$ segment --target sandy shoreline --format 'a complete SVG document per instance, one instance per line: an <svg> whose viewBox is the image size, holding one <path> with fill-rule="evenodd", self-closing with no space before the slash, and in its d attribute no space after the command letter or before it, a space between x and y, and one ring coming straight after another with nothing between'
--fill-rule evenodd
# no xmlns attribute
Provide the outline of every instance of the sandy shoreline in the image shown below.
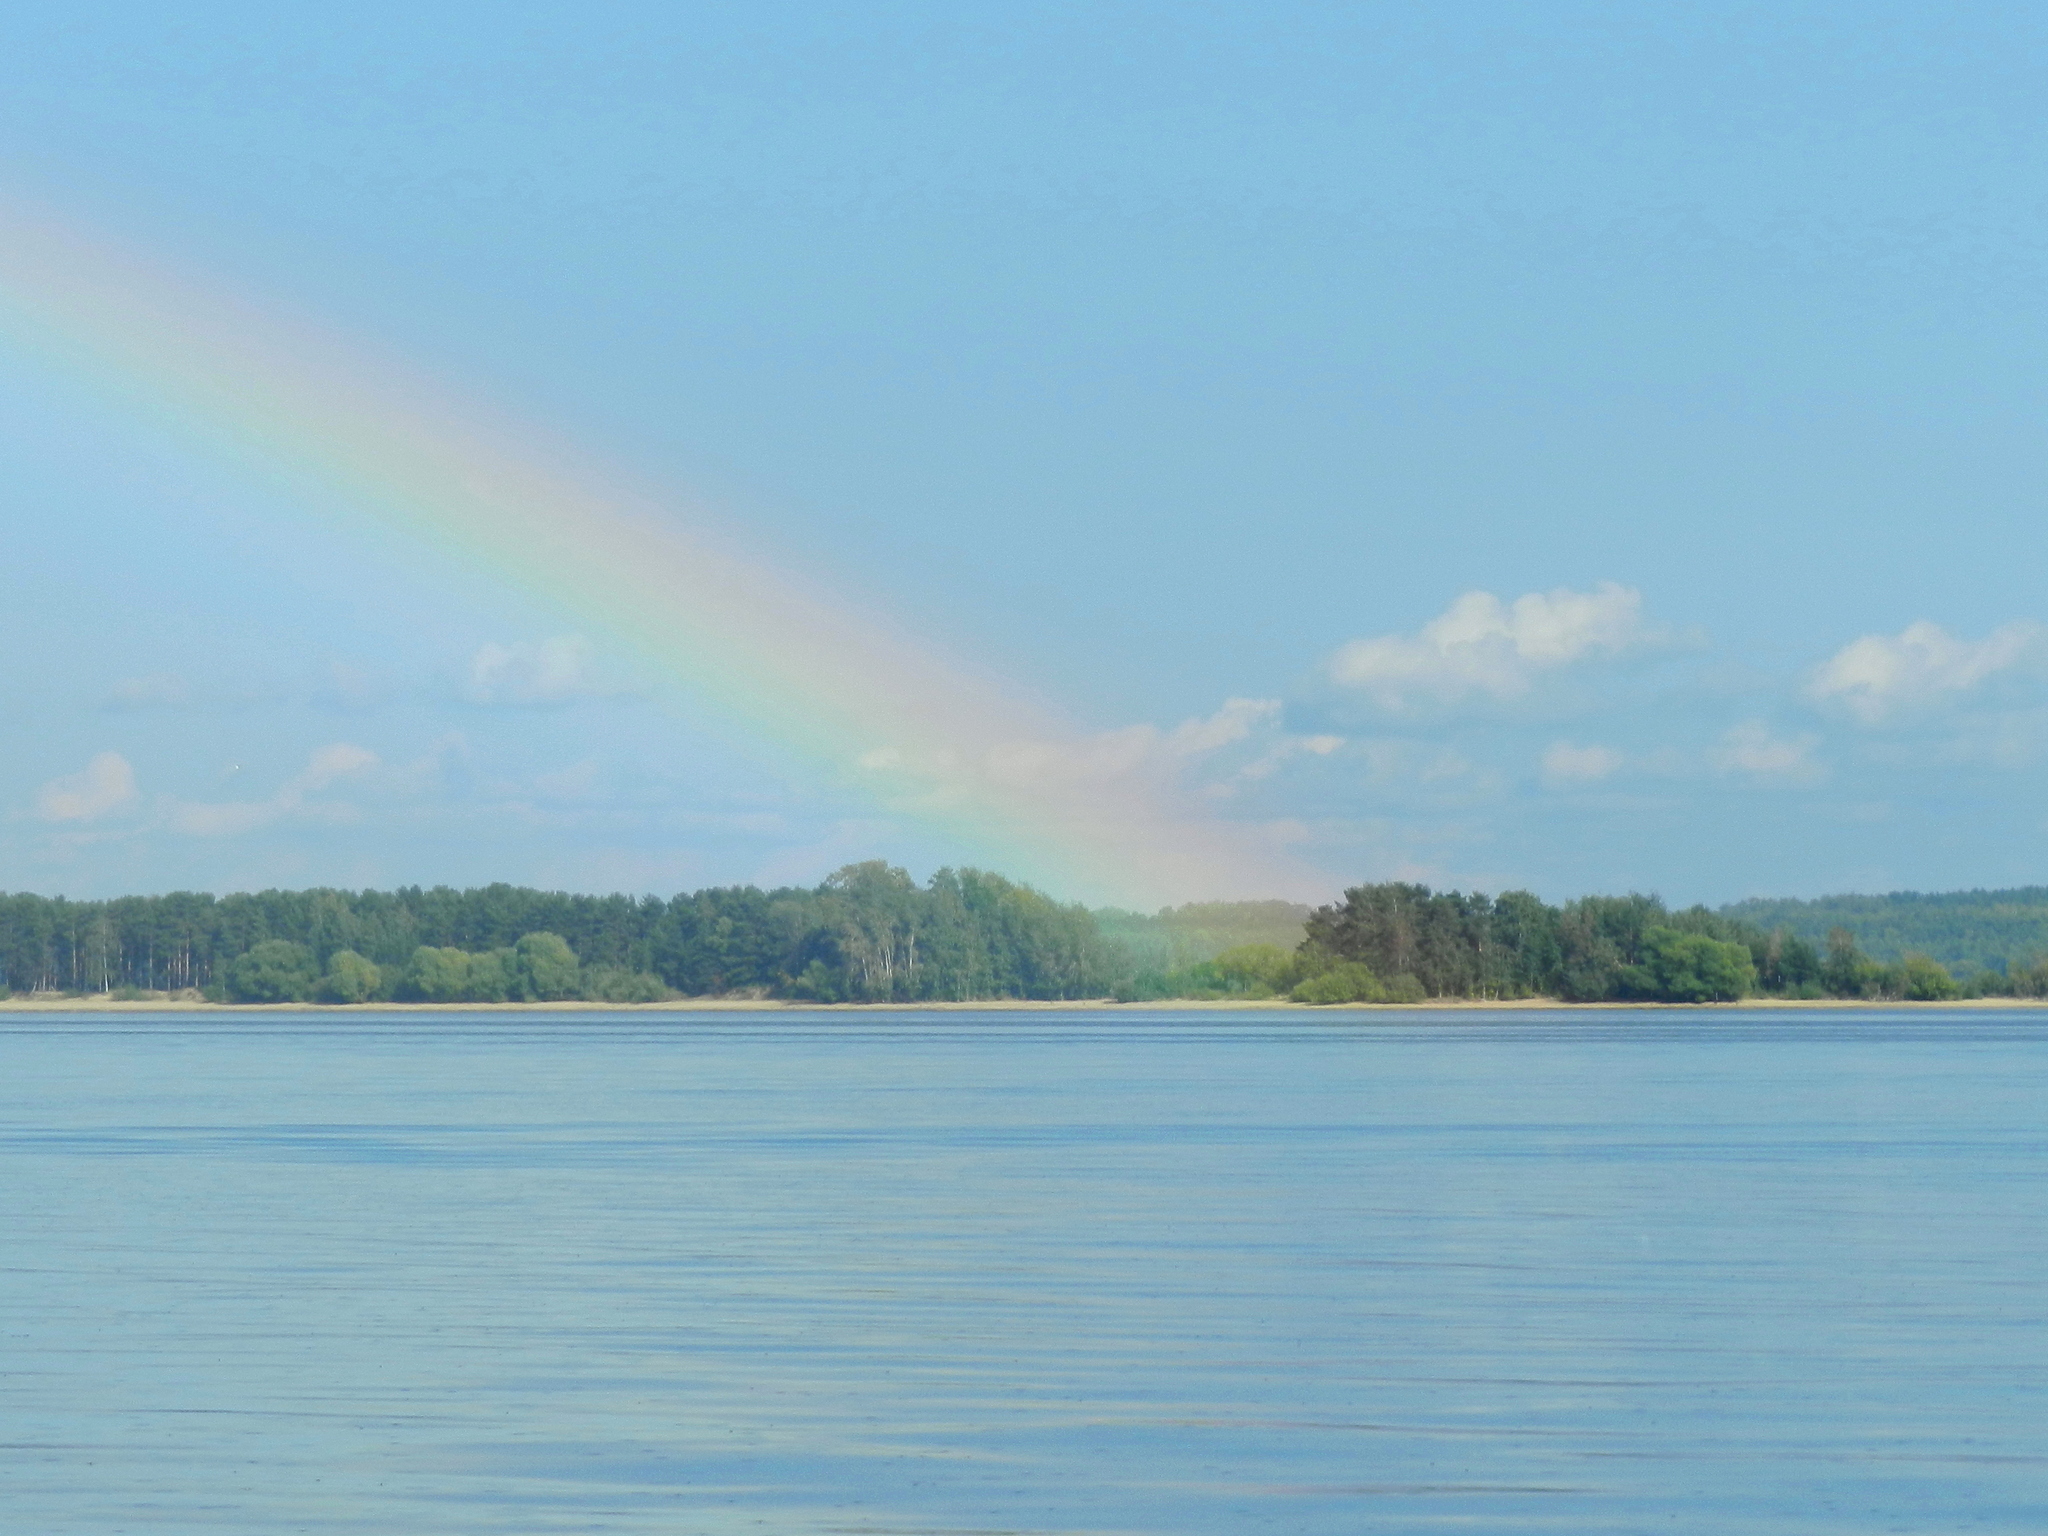
<svg viewBox="0 0 2048 1536"><path fill-rule="evenodd" d="M1397 1014L1418 1012L1595 1011L1666 1009L1683 1011L1885 1009L1946 1011L1961 1010L2024 1010L2048 1008L2048 998L1992 997L1931 1002L1834 999L1798 1000L1756 997L1733 1003L1676 1003L1628 1001L1572 1003L1543 997L1495 1001L1449 999L1412 1004L1364 1003L1308 1005L1280 999L1238 1000L1166 1000L1124 1003L1106 999L1059 1001L1004 999L964 1002L868 1003L822 1003L760 998L690 998L651 1003L560 1002L443 1004L392 1002L345 1005L311 1003L229 1004L159 996L155 999L121 1000L104 997L0 998L0 1013L308 1013L331 1014L406 1013L643 1013L820 1012L849 1013L1262 1011Z"/></svg>

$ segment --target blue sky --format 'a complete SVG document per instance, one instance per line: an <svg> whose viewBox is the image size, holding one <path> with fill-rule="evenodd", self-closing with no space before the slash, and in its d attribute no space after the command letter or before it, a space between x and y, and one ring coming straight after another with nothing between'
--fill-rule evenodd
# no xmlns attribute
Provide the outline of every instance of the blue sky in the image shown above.
<svg viewBox="0 0 2048 1536"><path fill-rule="evenodd" d="M386 347L654 482L707 502L758 551L1062 708L1224 817L1260 824L1338 885L1391 874L1490 889L1656 889L1677 900L2038 882L2048 866L2044 443L2043 13L2015 5L1091 5L419 6L113 5L0 20L0 182L177 263ZM362 535L291 483L161 434L146 414L48 371L0 334L8 741L0 769L0 888L69 892L490 880L656 891L743 880L810 881L857 856L931 867L971 855L831 779L751 749L631 656L422 545Z"/></svg>

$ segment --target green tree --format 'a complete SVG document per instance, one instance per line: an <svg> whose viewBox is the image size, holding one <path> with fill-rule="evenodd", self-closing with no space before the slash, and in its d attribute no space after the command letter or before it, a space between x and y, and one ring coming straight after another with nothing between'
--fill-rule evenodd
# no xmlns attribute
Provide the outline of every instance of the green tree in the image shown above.
<svg viewBox="0 0 2048 1536"><path fill-rule="evenodd" d="M228 1000L240 1003L272 1003L308 1000L319 979L312 952L303 944L274 938L256 944L229 964L224 981Z"/></svg>
<svg viewBox="0 0 2048 1536"><path fill-rule="evenodd" d="M523 995L533 1000L557 1001L578 996L578 959L566 940L553 932L531 932L522 936L514 947L516 968Z"/></svg>
<svg viewBox="0 0 2048 1536"><path fill-rule="evenodd" d="M1399 1004L1415 1004L1427 1001L1430 995L1419 978L1411 974L1401 973L1387 979L1382 985L1381 1001Z"/></svg>
<svg viewBox="0 0 2048 1536"><path fill-rule="evenodd" d="M319 994L321 1001L344 1004L361 1004L378 994L382 981L381 969L356 951L344 949L334 952L329 959L327 972L320 983Z"/></svg>
<svg viewBox="0 0 2048 1536"><path fill-rule="evenodd" d="M1903 957L1903 995L1910 1000L1921 1001L1947 1000L1959 996L1960 989L1950 972L1926 954L1910 953Z"/></svg>
<svg viewBox="0 0 2048 1536"><path fill-rule="evenodd" d="M1207 963L1225 991L1250 995L1267 996L1280 990L1294 968L1294 959L1287 951L1274 944L1255 943L1237 946L1223 951Z"/></svg>
<svg viewBox="0 0 2048 1536"><path fill-rule="evenodd" d="M455 947L422 945L415 949L405 970L404 991L409 998L432 1003L451 1003L465 1000L468 994L470 955Z"/></svg>
<svg viewBox="0 0 2048 1536"><path fill-rule="evenodd" d="M1661 1000L1679 1002L1735 1001L1754 989L1757 974L1748 946L1653 924L1642 931L1642 964L1625 972L1630 991L1642 991Z"/></svg>
<svg viewBox="0 0 2048 1536"><path fill-rule="evenodd" d="M468 958L468 972L463 994L465 1001L484 1003L503 1002L524 994L515 952L510 947L472 954Z"/></svg>
<svg viewBox="0 0 2048 1536"><path fill-rule="evenodd" d="M1826 958L1821 967L1820 981L1829 993L1838 997L1861 997L1869 990L1873 966L1860 953L1854 935L1846 928L1837 926L1828 932Z"/></svg>

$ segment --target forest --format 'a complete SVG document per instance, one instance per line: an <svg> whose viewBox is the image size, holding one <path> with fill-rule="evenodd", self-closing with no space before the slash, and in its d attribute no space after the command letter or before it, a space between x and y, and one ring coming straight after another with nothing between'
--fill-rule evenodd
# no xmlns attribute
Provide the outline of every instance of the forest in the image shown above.
<svg viewBox="0 0 2048 1536"><path fill-rule="evenodd" d="M1721 908L1724 914L1768 931L1783 928L1819 945L1835 927L1851 931L1864 951L1879 961L1894 962L1911 953L1927 954L1963 978L1986 971L2001 973L2022 970L2048 951L2048 886L1997 890L1975 890L1941 893L1896 892L1882 895L1837 895L1810 900L1756 899Z"/></svg>
<svg viewBox="0 0 2048 1536"><path fill-rule="evenodd" d="M1283 999L1314 1004L1545 997L1569 1001L1714 1002L1757 996L1930 1000L1991 993L2048 996L2048 941L2028 947L2011 921L1952 967L1901 936L1918 932L1887 906L1869 944L1847 904L1806 903L1798 921L1766 904L1670 910L1654 895L1589 896L1554 906L1529 893L1470 894L1405 883L1362 884L1320 909L1280 902L1197 903L1148 914L1067 904L993 873L944 869L920 885L903 870L875 861L847 866L814 888L719 887L667 898L579 895L514 887L183 893L84 902L29 894L0 895L0 992L33 996L188 997L227 1002L657 1002L680 997L773 998L824 1003L1043 1000ZM1974 907L1947 909L1945 934L1967 933ZM1813 935L1812 910L1843 918Z"/></svg>

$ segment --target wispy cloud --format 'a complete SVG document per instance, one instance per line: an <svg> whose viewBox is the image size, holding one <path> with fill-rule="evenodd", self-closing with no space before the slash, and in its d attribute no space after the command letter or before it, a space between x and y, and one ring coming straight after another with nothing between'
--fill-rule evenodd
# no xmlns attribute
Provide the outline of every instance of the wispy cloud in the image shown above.
<svg viewBox="0 0 2048 1536"><path fill-rule="evenodd" d="M1922 620L1891 636L1868 634L1851 643L1817 669L1807 690L1816 702L1840 704L1865 725L1875 725L1900 714L1925 708L1975 689L1991 677L2042 657L2044 632L2041 626L2024 620L2006 624L1975 643L1958 639L1937 623Z"/></svg>
<svg viewBox="0 0 2048 1536"><path fill-rule="evenodd" d="M1285 729L1283 701L1275 699L1230 698L1212 715L1191 718L1167 729L1144 723L1067 742L1022 742L1007 744L990 754L986 770L1007 782L1053 782L1077 785L1141 778L1181 786L1207 777L1196 792L1208 799L1226 798L1244 784L1269 778L1290 760L1302 756L1327 757L1345 744L1345 737L1332 734L1294 734Z"/></svg>
<svg viewBox="0 0 2048 1536"><path fill-rule="evenodd" d="M564 704L580 699L606 696L618 692L599 675L593 646L580 635L564 635L533 643L502 645L491 641L481 646L471 659L464 694L470 702L485 705L547 706Z"/></svg>
<svg viewBox="0 0 2048 1536"><path fill-rule="evenodd" d="M1330 676L1340 685L1363 692L1384 709L1401 710L1420 702L1453 702L1474 694L1507 700L1528 693L1542 675L1592 657L1616 654L1654 642L1659 636L1643 622L1641 593L1608 581L1588 593L1564 588L1524 595L1507 604L1490 592L1468 591L1414 635L1389 635L1353 641L1337 650L1330 663Z"/></svg>
<svg viewBox="0 0 2048 1536"><path fill-rule="evenodd" d="M1794 737L1779 737L1763 720L1753 719L1737 724L1722 735L1713 754L1714 765L1721 773L1788 782L1814 782L1826 776L1826 770L1813 756L1821 741L1818 736L1806 732Z"/></svg>
<svg viewBox="0 0 2048 1536"><path fill-rule="evenodd" d="M964 783L979 775L1007 785L1080 787L1141 779L1173 781L1192 765L1256 738L1281 738L1282 701L1273 699L1231 698L1210 716L1191 718L1165 730L1149 722L1064 740L1019 740L993 745L978 762L916 765L895 749L878 749L862 755L858 765L869 772L885 773L913 766L928 775ZM1341 743L1341 738L1317 738L1317 742Z"/></svg>
<svg viewBox="0 0 2048 1536"><path fill-rule="evenodd" d="M133 809L139 798L136 776L130 763L119 753L108 751L96 755L80 772L51 780L41 787L35 799L36 814L41 820L53 823L93 823Z"/></svg>
<svg viewBox="0 0 2048 1536"><path fill-rule="evenodd" d="M354 778L378 767L381 760L371 751L343 742L319 748L311 754L306 767L266 800L217 803L175 803L169 809L167 821L173 830L197 837L233 836L255 831L289 817L309 817L333 822L353 819L353 811L345 805L318 802L313 798L342 780Z"/></svg>

